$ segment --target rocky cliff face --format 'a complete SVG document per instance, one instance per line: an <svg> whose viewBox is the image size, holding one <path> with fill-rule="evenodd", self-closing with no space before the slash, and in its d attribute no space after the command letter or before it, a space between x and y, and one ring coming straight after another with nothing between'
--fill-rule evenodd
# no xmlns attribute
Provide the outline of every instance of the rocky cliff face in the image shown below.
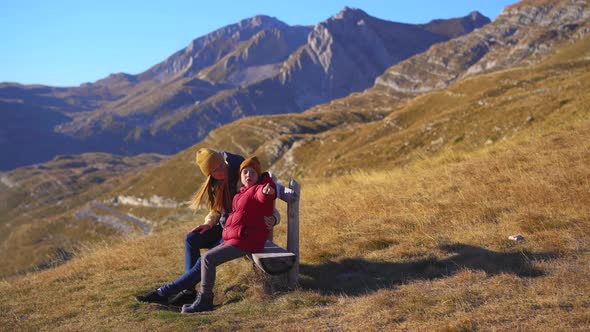
<svg viewBox="0 0 590 332"><path fill-rule="evenodd" d="M448 40L447 36L426 30L422 26L384 21L370 16L358 9L346 8L335 16L315 26L308 38L307 44L287 61L281 70L281 82L295 93L295 102L301 110L332 99L345 96L352 92L359 91L371 86L375 78L391 65L425 50L433 44Z"/></svg>
<svg viewBox="0 0 590 332"><path fill-rule="evenodd" d="M494 22L465 36L434 46L427 51L390 68L375 81L376 85L401 93L413 95L444 87L457 79L478 73L508 68L518 65L535 63L552 52L554 44L568 40L581 38L588 33L590 10L588 1L526 1L506 8Z"/></svg>
<svg viewBox="0 0 590 332"><path fill-rule="evenodd" d="M253 37L262 31L269 29L275 29L279 30L289 29L290 27L284 23L274 18L261 15L252 18L243 20L235 24L229 25L192 41L186 48L174 54L163 62L153 67L147 71L139 75L139 79L146 80L154 79L159 80L164 80L182 72L185 76L198 74L200 70L209 66L213 65L228 54L237 50L241 44L248 41Z"/></svg>
<svg viewBox="0 0 590 332"><path fill-rule="evenodd" d="M199 73L199 78L210 81L228 83L234 86L246 86L274 76L278 74L281 64L292 52L305 43L310 29L305 27L295 27L291 29L266 29L258 33L245 43L234 51L228 54L213 65L203 70Z"/></svg>

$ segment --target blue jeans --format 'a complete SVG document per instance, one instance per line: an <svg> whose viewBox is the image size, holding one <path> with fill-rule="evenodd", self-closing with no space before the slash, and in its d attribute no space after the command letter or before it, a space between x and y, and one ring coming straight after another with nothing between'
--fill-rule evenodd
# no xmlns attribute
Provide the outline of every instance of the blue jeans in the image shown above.
<svg viewBox="0 0 590 332"><path fill-rule="evenodd" d="M199 232L192 232L187 234L185 240L185 271L183 275L172 282L161 287L160 288L164 296L168 297L181 291L186 289L190 290L194 290L197 283L201 282L201 258L200 249L203 248L211 249L217 246L223 242L222 235L222 227L218 224L201 235Z"/></svg>

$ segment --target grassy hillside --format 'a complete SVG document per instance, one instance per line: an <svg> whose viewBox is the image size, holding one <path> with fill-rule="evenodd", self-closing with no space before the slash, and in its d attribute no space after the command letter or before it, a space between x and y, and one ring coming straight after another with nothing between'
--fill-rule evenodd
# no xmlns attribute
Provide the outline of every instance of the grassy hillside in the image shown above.
<svg viewBox="0 0 590 332"><path fill-rule="evenodd" d="M364 99L364 106L389 103L390 114L379 121L374 121L368 124L351 124L312 135L298 135L296 143L272 166L278 170L303 176L344 174L351 171L369 169L386 169L407 164L413 160L429 158L449 149L458 152L473 151L502 140L508 140L519 132L530 130L544 130L569 121L590 109L589 91L590 37L581 42L564 48L553 57L537 66L520 67L465 79L453 84L447 89L430 93L408 100L389 98L384 94L377 96L374 91L360 95L356 99ZM310 118L330 109L326 105L306 114ZM270 141L257 150L264 151L274 143Z"/></svg>
<svg viewBox="0 0 590 332"><path fill-rule="evenodd" d="M106 224L97 222L95 218L76 216L77 212L88 206L88 203L111 191L126 182L124 176L132 172L136 172L159 163L166 158L160 155L146 154L133 157L124 157L98 153L88 153L80 155L61 155L49 162L21 168L0 175L0 277L35 269L48 267L69 258L77 248L92 242L99 242L131 234L122 234Z"/></svg>
<svg viewBox="0 0 590 332"><path fill-rule="evenodd" d="M174 330L253 330L338 329L351 330L401 329L422 330L584 330L590 326L590 287L586 281L589 272L590 195L587 189L590 183L590 120L586 117L571 122L566 127L542 132L533 131L475 152L459 154L452 152L387 171L358 173L329 179L310 179L304 183L301 205L301 287L294 292L264 295L248 263L242 260L227 264L218 270L219 278L216 287L216 302L223 305L210 314L187 317L158 306L136 303L132 296L171 279L181 272L182 237L193 224L189 219L154 235L122 243L112 248L98 248L56 268L0 284L0 315L4 330L26 329L95 330L161 329ZM523 234L524 242L513 242L506 238L513 234ZM284 225L280 225L277 237L279 242L284 241Z"/></svg>

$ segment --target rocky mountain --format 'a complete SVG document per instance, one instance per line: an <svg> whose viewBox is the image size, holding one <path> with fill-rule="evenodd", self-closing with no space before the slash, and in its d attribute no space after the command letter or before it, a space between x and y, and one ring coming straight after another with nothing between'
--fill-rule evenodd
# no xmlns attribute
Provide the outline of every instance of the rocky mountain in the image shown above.
<svg viewBox="0 0 590 332"><path fill-rule="evenodd" d="M251 57L258 60L239 61L232 66L234 77L247 68L272 62L304 43L309 27L291 27L273 18L265 16L257 16L222 28L191 42L188 47L174 54L161 63L138 75L113 74L96 82L83 84L79 87L61 88L42 86L26 86L10 83L0 83L0 149L6 157L0 158L0 171L47 160L58 154L94 151L112 152L120 154L137 154L144 150L172 153L180 148L167 141L158 141L157 137L137 148L146 137L152 137L155 129L149 128L176 116L175 110L210 96L224 89L231 88L224 80L204 80L197 77L200 70L213 65L220 61L232 53L247 50L246 44L253 44ZM256 46L273 34L266 31L273 31L280 41L266 43L275 48L274 57L260 56L264 49ZM247 78L229 80L234 84L256 79L257 71L251 69ZM282 49L276 45L281 42L287 46ZM179 136L183 137L183 133L173 133Z"/></svg>
<svg viewBox="0 0 590 332"><path fill-rule="evenodd" d="M444 32L438 33L432 32L421 26L383 21L370 16L358 9L346 8L337 15L315 26L308 36L305 44L296 50L282 63L265 66L267 78L249 85L244 84L237 88L224 90L204 100L179 110L177 116L159 120L156 132L161 133L162 128L170 132L192 134L191 141L199 141L212 129L220 125L243 117L255 115L300 112L308 108L371 86L375 78L389 66L426 49L432 44L450 39ZM477 25L490 21L480 15L469 15L470 19ZM176 142L170 145L179 146L182 142ZM211 75L212 71L206 71L202 74ZM218 65L211 70L220 70ZM429 25L430 30L437 30Z"/></svg>
<svg viewBox="0 0 590 332"><path fill-rule="evenodd" d="M114 74L104 79L74 88L29 87L12 84L0 84L0 119L4 125L0 129L0 146L4 156L0 160L0 169L10 169L17 166L47 160L56 154L101 151L127 155L147 152L174 153L199 141L212 129L239 118L251 115L300 112L312 106L370 87L376 77L388 67L428 48L433 44L468 32L490 21L476 12L460 19L438 20L420 26L383 21L356 9L346 8L335 16L313 27L289 26L271 17L257 16L223 28L197 39L164 61L138 75ZM40 118L48 120L38 124Z"/></svg>
<svg viewBox="0 0 590 332"><path fill-rule="evenodd" d="M582 38L588 33L587 22L590 16L588 1L523 1L506 9L490 24L472 33L435 46L428 51L401 63L389 69L376 80L376 85L389 89L397 93L414 95L445 87L452 82L475 74L499 70L515 66L536 63L554 50L554 44L568 40L573 42Z"/></svg>

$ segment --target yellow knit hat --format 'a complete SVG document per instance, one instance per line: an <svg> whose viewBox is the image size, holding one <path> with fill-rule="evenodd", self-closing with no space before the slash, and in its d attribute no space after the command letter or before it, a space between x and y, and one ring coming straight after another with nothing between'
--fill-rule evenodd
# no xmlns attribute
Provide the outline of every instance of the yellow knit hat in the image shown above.
<svg viewBox="0 0 590 332"><path fill-rule="evenodd" d="M244 160L240 165L240 174L245 167L249 166L253 168L257 172L258 176L260 176L262 172L261 170L261 166L260 162L256 156L252 156Z"/></svg>
<svg viewBox="0 0 590 332"><path fill-rule="evenodd" d="M196 162L204 175L208 176L218 167L220 163L224 161L223 156L218 152L214 150L202 148L197 151L196 156Z"/></svg>

